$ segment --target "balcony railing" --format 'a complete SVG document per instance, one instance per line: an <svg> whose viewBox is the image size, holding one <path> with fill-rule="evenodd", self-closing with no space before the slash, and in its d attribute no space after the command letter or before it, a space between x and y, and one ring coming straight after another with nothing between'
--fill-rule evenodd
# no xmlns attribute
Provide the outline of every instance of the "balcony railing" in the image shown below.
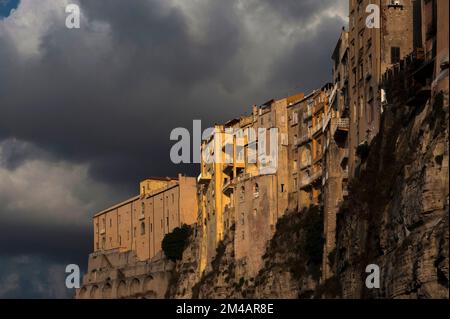
<svg viewBox="0 0 450 319"><path fill-rule="evenodd" d="M349 118L335 118L331 119L332 130L332 134L333 136L339 131L348 131L349 129L350 123Z"/></svg>
<svg viewBox="0 0 450 319"><path fill-rule="evenodd" d="M314 173L309 176L302 176L301 180L300 181L300 188L304 188L308 186L317 180L321 180L322 176L322 168L319 169L314 172Z"/></svg>
<svg viewBox="0 0 450 319"><path fill-rule="evenodd" d="M310 185L311 183L311 177L307 176L303 176L300 181L300 188L304 188Z"/></svg>
<svg viewBox="0 0 450 319"><path fill-rule="evenodd" d="M320 169L318 170L311 175L311 180L312 182L320 178L321 178L322 174L322 169Z"/></svg>

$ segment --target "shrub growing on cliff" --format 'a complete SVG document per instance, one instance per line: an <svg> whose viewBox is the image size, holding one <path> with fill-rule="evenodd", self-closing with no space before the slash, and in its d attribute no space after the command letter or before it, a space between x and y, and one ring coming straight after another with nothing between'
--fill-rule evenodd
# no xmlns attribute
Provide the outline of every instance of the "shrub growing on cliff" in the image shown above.
<svg viewBox="0 0 450 319"><path fill-rule="evenodd" d="M191 235L192 229L190 226L184 224L180 227L175 228L171 233L166 234L162 242L162 248L164 253L167 258L173 261L181 260L183 252L187 244L189 236Z"/></svg>

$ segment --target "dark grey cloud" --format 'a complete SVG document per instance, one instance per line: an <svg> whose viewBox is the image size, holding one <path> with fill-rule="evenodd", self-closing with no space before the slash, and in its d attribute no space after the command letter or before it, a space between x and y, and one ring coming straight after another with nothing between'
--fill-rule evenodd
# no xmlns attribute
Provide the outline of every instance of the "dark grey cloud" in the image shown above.
<svg viewBox="0 0 450 319"><path fill-rule="evenodd" d="M0 22L0 190L0 255L11 257L20 254L46 256L56 262L72 260L83 261L90 250L89 221L94 211L134 193L139 179L152 175L174 175L180 171L192 175L199 173L197 165L175 165L170 162L170 130L180 126L190 128L194 119L201 119L204 128L248 112L252 104L300 91L308 91L320 86L331 78L331 53L345 20L347 0L325 1L263 0L231 1L137 0L79 1L83 14L81 30L68 30L65 26L64 1L38 1L23 0L16 13ZM37 194L30 195L30 189L19 182L29 178L35 183L46 185L44 175L48 170L48 184L54 183L70 195L68 200L56 187L41 188ZM84 221L69 226L74 217Z"/></svg>
<svg viewBox="0 0 450 319"><path fill-rule="evenodd" d="M37 255L25 255L21 254L11 258L0 256L0 299L21 298L30 298L34 299L45 298L70 298L74 296L74 291L65 287L65 265L60 263L55 263Z"/></svg>

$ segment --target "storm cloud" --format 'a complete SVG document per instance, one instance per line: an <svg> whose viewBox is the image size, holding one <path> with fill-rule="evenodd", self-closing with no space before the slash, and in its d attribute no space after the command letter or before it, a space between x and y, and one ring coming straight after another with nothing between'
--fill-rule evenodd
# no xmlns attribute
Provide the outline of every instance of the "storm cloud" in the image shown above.
<svg viewBox="0 0 450 319"><path fill-rule="evenodd" d="M347 15L347 0L289 0L230 0L224 1L202 0L147 0L69 1L80 5L82 13L81 28L68 30L65 26L67 0L22 0L9 17L0 20L0 256L46 256L56 263L85 260L90 249L90 219L93 212L137 192L136 185L139 179L155 175L198 174L198 168L195 164L177 165L170 163L170 131L177 127L191 128L193 119L201 119L203 128L249 112L251 105L302 91L307 92L320 86L331 79L331 54ZM13 275L8 282L12 285L19 282ZM11 245L4 244L12 237Z"/></svg>

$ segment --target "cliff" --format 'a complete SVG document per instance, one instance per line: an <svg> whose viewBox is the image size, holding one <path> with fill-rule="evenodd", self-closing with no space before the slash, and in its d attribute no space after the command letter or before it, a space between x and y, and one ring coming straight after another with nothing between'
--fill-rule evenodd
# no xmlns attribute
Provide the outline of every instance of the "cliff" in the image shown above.
<svg viewBox="0 0 450 319"><path fill-rule="evenodd" d="M263 259L263 267L255 278L245 277L237 278L235 271L234 246L234 226L217 248L217 253L209 270L202 274L197 273L201 235L193 235L181 261L177 263L171 285L165 297L172 298L384 298L448 298L449 271L448 246L449 234L448 195L448 106L444 106L444 94L438 94L421 107L411 107L401 103L394 104L384 112L380 132L368 147L366 156L360 166L359 176L350 182L348 199L341 205L337 218L336 250L327 257L332 260L334 277L320 284L323 237L323 214L320 207L312 207L305 211L288 213L278 221L275 234L268 244ZM380 289L369 289L365 287L366 267L369 263L380 266Z"/></svg>
<svg viewBox="0 0 450 319"><path fill-rule="evenodd" d="M371 143L368 156L361 166L360 177L350 182L350 195L348 201L343 204L338 215L337 236L337 246L335 256L335 269L336 279L342 284L342 298L448 298L449 271L448 246L449 235L448 186L448 104L444 107L444 95L440 93L421 107L410 107L402 103L393 105L387 109L383 115L380 134ZM380 268L380 289L366 289L364 280L368 275L365 270L368 264L377 264Z"/></svg>
<svg viewBox="0 0 450 319"><path fill-rule="evenodd" d="M255 278L249 276L237 278L235 271L234 244L235 233L233 227L226 233L223 241L219 243L216 256L212 262L210 270L200 276L193 271L198 265L194 260L198 259L198 251L200 236L191 238L190 243L183 255L183 259L177 264L172 284L168 291L167 297L174 298L311 298L319 283L321 258L323 246L323 213L317 206L304 211L288 213L278 221L276 231L272 239L268 243L265 254L261 256L264 265Z"/></svg>

